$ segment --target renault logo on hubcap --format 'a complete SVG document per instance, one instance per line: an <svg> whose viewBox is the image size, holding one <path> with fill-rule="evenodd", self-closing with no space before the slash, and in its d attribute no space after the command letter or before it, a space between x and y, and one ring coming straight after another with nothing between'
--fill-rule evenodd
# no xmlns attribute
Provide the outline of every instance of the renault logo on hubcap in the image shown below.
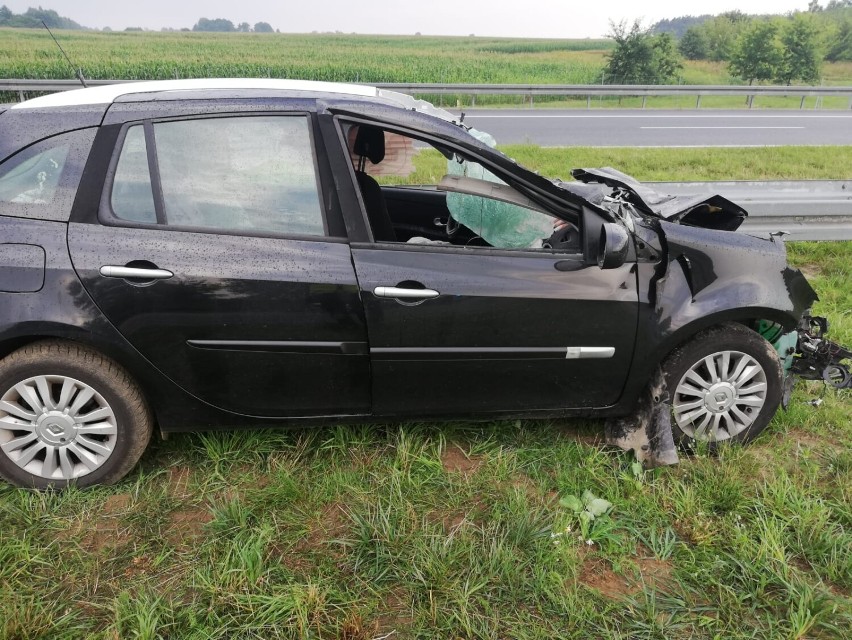
<svg viewBox="0 0 852 640"><path fill-rule="evenodd" d="M57 436L61 435L64 431L64 430L60 425L53 423L46 425L46 430L52 435Z"/></svg>

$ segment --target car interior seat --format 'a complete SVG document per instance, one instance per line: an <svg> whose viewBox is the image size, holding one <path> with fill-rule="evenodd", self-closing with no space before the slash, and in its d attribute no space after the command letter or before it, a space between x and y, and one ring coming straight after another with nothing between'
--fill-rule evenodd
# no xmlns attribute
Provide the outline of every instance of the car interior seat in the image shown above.
<svg viewBox="0 0 852 640"><path fill-rule="evenodd" d="M381 242L396 242L396 237L381 188L376 180L364 171L365 163L368 158L372 164L378 164L385 158L385 151L384 130L368 125L360 125L352 149L359 159L356 174L369 221L375 240Z"/></svg>

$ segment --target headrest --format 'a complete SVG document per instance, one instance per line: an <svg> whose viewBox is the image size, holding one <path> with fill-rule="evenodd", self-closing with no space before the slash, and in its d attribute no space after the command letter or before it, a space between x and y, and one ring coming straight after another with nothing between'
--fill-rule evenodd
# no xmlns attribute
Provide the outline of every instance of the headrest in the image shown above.
<svg viewBox="0 0 852 640"><path fill-rule="evenodd" d="M360 125L353 146L354 153L358 156L362 156L368 158L372 164L377 164L381 162L385 155L385 147L384 134L383 130L373 126L367 125Z"/></svg>

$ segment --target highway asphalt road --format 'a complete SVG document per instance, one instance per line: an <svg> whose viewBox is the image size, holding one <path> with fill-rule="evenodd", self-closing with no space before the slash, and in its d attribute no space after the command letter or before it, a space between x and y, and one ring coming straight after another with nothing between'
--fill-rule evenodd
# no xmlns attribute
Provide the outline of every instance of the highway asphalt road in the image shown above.
<svg viewBox="0 0 852 640"><path fill-rule="evenodd" d="M544 146L708 147L717 146L817 145L852 145L852 111L753 111L679 110L675 111L624 109L615 110L471 109L466 112L464 123L491 133L500 144L532 143Z"/></svg>

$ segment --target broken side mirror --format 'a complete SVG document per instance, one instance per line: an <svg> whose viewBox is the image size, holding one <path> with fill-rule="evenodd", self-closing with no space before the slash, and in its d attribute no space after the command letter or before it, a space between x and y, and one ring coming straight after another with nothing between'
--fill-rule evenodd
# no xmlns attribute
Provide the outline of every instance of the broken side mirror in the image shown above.
<svg viewBox="0 0 852 640"><path fill-rule="evenodd" d="M602 269L609 269L616 268L624 264L627 256L629 245L629 235L626 229L617 223L604 222L601 226L597 251L597 260L598 266Z"/></svg>

